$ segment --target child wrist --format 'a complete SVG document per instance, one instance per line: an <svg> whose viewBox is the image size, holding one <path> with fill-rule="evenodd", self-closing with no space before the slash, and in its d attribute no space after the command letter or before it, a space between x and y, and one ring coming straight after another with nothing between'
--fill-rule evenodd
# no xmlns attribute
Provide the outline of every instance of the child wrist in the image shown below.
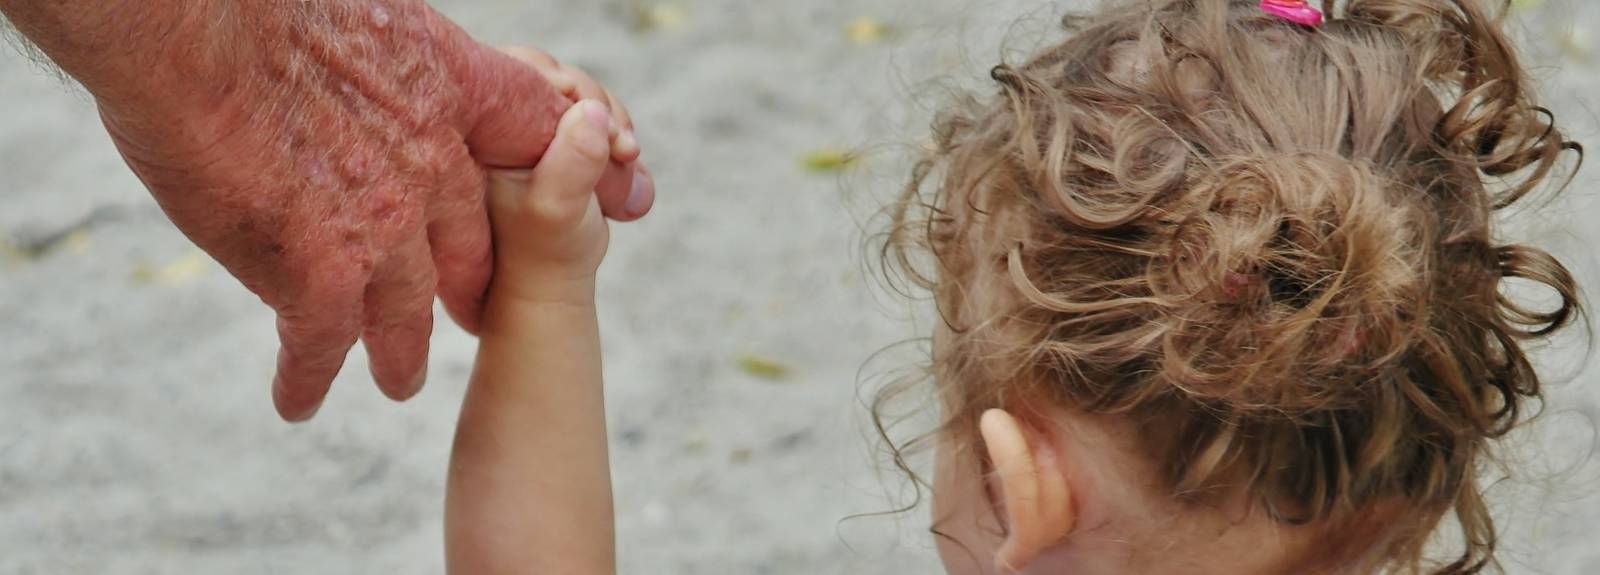
<svg viewBox="0 0 1600 575"><path fill-rule="evenodd" d="M532 307L568 307L591 308L595 306L596 279L594 274L581 272L563 273L551 271L547 273L523 273L502 275L493 281L489 294L489 303L492 308L498 303L519 308Z"/></svg>

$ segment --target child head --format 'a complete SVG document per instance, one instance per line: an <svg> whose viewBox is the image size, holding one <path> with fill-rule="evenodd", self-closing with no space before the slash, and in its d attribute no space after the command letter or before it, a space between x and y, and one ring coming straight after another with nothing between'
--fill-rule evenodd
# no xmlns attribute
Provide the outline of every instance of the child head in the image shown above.
<svg viewBox="0 0 1600 575"><path fill-rule="evenodd" d="M1141 0L1117 3L1077 23L1072 36L1019 65L994 68L999 95L949 110L935 123L936 144L900 204L889 248L907 272L932 291L941 317L932 367L943 410L933 499L943 555L953 572L990 572L996 563L1036 573L1325 573L1375 571L1474 572L1492 563L1496 533L1476 477L1491 443L1530 413L1541 384L1522 347L1570 323L1578 314L1577 287L1562 263L1536 248L1500 243L1494 214L1542 186L1572 148L1538 105L1495 11L1468 0L1351 0L1313 29L1269 15L1253 0ZM1531 309L1503 295L1507 277L1541 284L1561 297L1553 309ZM1439 561L1424 559L1425 545L1449 516L1464 542Z"/></svg>

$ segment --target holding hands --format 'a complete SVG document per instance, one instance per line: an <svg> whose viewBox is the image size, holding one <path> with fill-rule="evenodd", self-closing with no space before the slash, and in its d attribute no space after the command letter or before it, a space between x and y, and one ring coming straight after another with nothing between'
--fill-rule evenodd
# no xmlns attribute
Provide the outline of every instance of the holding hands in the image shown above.
<svg viewBox="0 0 1600 575"><path fill-rule="evenodd" d="M608 99L583 99L563 114L547 154L535 169L490 172L488 196L495 246L495 272L487 301L477 363L460 418L452 456L446 509L447 555L451 573L570 573L582 575L614 573L614 535L598 324L596 318L595 275L608 247L608 226L597 189L617 163L617 154L630 155L629 142L616 127L626 113Z"/></svg>

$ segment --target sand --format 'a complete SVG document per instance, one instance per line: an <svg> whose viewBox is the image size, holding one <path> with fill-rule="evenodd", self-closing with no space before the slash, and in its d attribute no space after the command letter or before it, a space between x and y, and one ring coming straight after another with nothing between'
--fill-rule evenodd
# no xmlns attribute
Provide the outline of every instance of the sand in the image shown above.
<svg viewBox="0 0 1600 575"><path fill-rule="evenodd" d="M642 30L632 1L448 0L438 6L489 43L532 43L595 72L629 102L663 191L657 212L646 222L618 227L601 289L623 573L933 573L937 567L923 513L848 518L893 509L907 494L904 481L884 467L861 404L876 383L917 356L914 344L869 363L875 353L919 335L919 309L873 289L868 243L873 213L906 172L896 151L919 140L928 113L952 85L974 85L1002 53L1002 37L1025 49L1063 5L1009 0L811 0L800 2L685 0L652 8L654 29ZM394 405L377 394L357 350L316 422L293 427L276 420L267 397L275 340L269 312L178 235L122 165L84 96L64 86L11 50L0 53L0 239L55 247L38 258L0 259L0 574L300 573L413 575L442 572L441 505L449 441L475 347L469 338L441 321L427 391L407 405ZM1600 387L1576 377L1553 386L1546 423L1519 440L1512 467L1518 477L1494 492L1510 532L1506 561L1511 573L1599 573L1600 472L1580 458L1595 448L1590 421L1600 417ZM1549 101L1573 136L1594 141L1600 125L1591 106L1599 57L1589 38L1600 25L1600 4L1550 0L1527 10L1529 42ZM1599 294L1597 170L1589 169L1565 199L1522 216L1520 230L1569 259ZM807 170L800 158L825 149L873 149L862 165L844 174ZM888 24L892 33L881 42L855 43L845 29L861 16ZM1586 357L1569 345L1540 357L1552 369L1579 377ZM752 358L779 363L788 373L774 380L740 365Z"/></svg>

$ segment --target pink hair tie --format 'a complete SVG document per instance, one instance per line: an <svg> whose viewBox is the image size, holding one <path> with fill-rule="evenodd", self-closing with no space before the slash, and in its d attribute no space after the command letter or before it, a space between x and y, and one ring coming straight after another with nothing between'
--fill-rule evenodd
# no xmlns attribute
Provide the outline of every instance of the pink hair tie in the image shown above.
<svg viewBox="0 0 1600 575"><path fill-rule="evenodd" d="M1324 15L1321 10L1311 5L1305 0L1261 0L1260 8L1267 13L1297 24L1309 27L1320 27L1324 21Z"/></svg>

